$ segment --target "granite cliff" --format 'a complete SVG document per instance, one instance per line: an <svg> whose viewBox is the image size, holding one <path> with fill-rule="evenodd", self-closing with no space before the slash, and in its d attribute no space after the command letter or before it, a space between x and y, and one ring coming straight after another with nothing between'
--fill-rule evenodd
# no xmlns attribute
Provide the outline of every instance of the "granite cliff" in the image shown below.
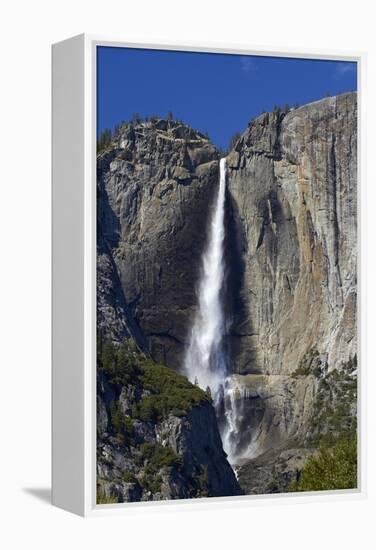
<svg viewBox="0 0 376 550"><path fill-rule="evenodd" d="M253 418L252 439L242 443L248 454L258 454L295 436L307 435L320 377L324 377L334 369L341 370L356 354L356 265L357 243L356 221L357 203L356 183L357 159L357 105L355 92L315 102L285 113L278 111L264 114L252 122L237 142L228 157L229 175L228 182L229 200L234 221L233 241L238 244L234 314L231 339L232 356L239 399L246 394L253 398L243 402L245 418ZM307 376L290 376L299 370Z"/></svg>
<svg viewBox="0 0 376 550"><path fill-rule="evenodd" d="M198 266L205 240L208 208L217 184L218 176L218 153L205 136L178 122L156 119L151 122L124 125L109 149L98 156L98 233L102 238L98 254L98 276L99 327L119 338L127 334L124 318L128 319L141 346L149 351L154 359L179 369L181 362L190 320L196 303L195 286Z"/></svg>
<svg viewBox="0 0 376 550"><path fill-rule="evenodd" d="M243 307L237 310L233 334L239 345L234 347L234 359L239 373L291 373L311 348L316 347L332 368L338 368L344 359L356 353L356 340L354 332L356 304L356 222L357 114L355 93L325 99L285 113L267 113L253 121L238 141L228 158L229 172L228 188L239 227L238 240L243 268L240 298Z"/></svg>
<svg viewBox="0 0 376 550"><path fill-rule="evenodd" d="M226 308L230 327L228 341L238 432L237 448L239 480L247 492L271 492L284 489L303 465L307 456L314 453L320 439L330 432L333 436L354 427L356 412L356 318L357 100L353 92L285 111L277 109L252 120L227 155L226 236L227 285L225 291ZM108 147L98 155L98 270L97 303L99 333L117 343L127 339L150 361L163 363L180 373L191 325L197 306L197 285L208 222L218 183L219 153L204 135L181 122L156 118L150 121L122 125ZM207 403L196 416L178 420L172 415L163 427L154 427L153 441L158 442L158 430L178 432L187 421L194 432L202 430L212 416ZM98 398L106 402L106 383L102 379ZM281 475L277 480L269 477L279 464ZM220 441L212 443L217 457L221 452ZM214 492L197 484L196 496L202 491ZM118 458L125 449L111 447ZM170 489L163 489L164 498L170 498ZM215 418L209 421L214 432ZM102 433L112 433L103 425Z"/></svg>

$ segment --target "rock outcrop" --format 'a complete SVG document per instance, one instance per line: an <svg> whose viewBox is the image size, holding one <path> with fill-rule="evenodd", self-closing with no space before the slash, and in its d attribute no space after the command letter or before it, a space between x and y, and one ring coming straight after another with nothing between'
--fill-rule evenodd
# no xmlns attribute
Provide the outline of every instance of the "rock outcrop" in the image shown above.
<svg viewBox="0 0 376 550"><path fill-rule="evenodd" d="M111 259L99 252L99 268L102 273L98 279L99 294L103 295L105 280L113 281L112 288L119 282L131 318L143 340L140 344L157 360L176 368L180 367L189 328L189 323L196 305L196 287L198 266L205 241L208 213L218 178L218 152L202 134L180 123L161 119L155 119L151 122L124 125L107 150L98 156L98 232L102 235ZM110 296L110 306L99 303L100 326L106 333L113 332L115 315L119 338L127 332L121 328L122 312ZM114 265L116 269L115 281L111 270Z"/></svg>
<svg viewBox="0 0 376 550"><path fill-rule="evenodd" d="M111 348L99 355L99 369L97 399L97 479L99 504L110 500L117 502L191 498L207 496L225 496L241 494L239 485L223 450L215 413L210 397L196 386L191 384L182 376L163 366L157 365L134 351Z"/></svg>
<svg viewBox="0 0 376 550"><path fill-rule="evenodd" d="M271 494L288 492L293 482L299 480L300 473L303 469L306 463L308 457L316 454L316 450L308 448L288 449L282 449L278 448L267 451L256 458L247 462L245 465L239 468L238 475L239 482L246 494Z"/></svg>

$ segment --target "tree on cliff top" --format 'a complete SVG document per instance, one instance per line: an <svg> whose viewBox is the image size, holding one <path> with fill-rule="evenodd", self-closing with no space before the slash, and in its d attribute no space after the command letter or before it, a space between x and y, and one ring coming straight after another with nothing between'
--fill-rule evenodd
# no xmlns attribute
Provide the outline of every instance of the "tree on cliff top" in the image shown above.
<svg viewBox="0 0 376 550"><path fill-rule="evenodd" d="M110 128L106 128L100 133L99 138L97 142L97 152L104 150L110 145L112 137Z"/></svg>

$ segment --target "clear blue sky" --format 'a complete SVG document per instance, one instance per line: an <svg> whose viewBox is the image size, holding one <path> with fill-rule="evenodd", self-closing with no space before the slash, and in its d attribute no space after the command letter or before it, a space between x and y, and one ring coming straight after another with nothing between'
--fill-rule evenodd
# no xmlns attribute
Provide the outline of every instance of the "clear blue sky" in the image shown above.
<svg viewBox="0 0 376 550"><path fill-rule="evenodd" d="M277 104L282 107L286 104L304 104L326 96L357 89L356 63L346 62L222 54L214 54L106 47L97 47L97 82L98 102L97 107L98 133L106 127L112 128L123 120L129 120L136 111L143 115L154 115L164 116L171 110L175 117L203 132L207 131L212 141L221 148L226 148L231 137L237 131L242 132L251 118L257 116L262 110L269 111Z"/></svg>

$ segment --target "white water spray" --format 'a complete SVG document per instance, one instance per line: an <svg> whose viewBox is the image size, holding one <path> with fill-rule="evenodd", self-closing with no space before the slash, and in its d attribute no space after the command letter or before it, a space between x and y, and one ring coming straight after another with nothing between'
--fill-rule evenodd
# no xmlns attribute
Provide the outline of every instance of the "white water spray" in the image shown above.
<svg viewBox="0 0 376 550"><path fill-rule="evenodd" d="M196 383L203 389L210 388L217 414L220 410L224 411L223 425L221 432L224 447L231 461L233 457L231 450L232 435L235 428L235 421L233 417L233 402L231 391L227 377L228 373L227 356L224 347L224 339L226 335L226 323L223 299L223 291L225 280L224 240L225 236L224 218L225 214L226 170L226 159L222 158L220 162L220 176L218 193L210 225L207 245L202 258L202 272L198 292L199 308L192 327L189 345L185 360L185 366L188 377L191 381Z"/></svg>
<svg viewBox="0 0 376 550"><path fill-rule="evenodd" d="M199 285L198 294L199 309L193 324L188 351L186 356L185 365L189 379L205 389L209 386L215 403L218 402L227 372L226 358L223 352L223 339L225 331L225 321L221 293L224 284L225 268L223 255L224 239L225 234L224 227L225 186L226 180L226 159L220 159L220 178L217 198L210 225L207 248L204 252L202 260L202 273Z"/></svg>

